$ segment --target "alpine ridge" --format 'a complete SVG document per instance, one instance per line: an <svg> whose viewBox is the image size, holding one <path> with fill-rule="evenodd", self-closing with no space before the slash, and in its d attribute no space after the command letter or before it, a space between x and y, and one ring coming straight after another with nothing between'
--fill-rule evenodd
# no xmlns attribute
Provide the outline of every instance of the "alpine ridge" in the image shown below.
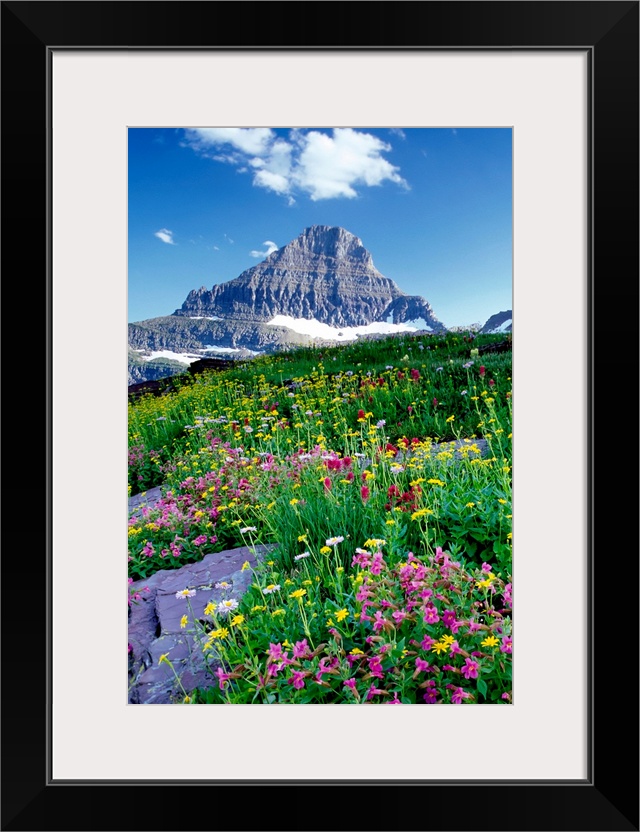
<svg viewBox="0 0 640 832"><path fill-rule="evenodd" d="M311 319L333 327L361 327L376 322L398 324L416 321L424 325L420 328L435 332L445 331L445 327L437 320L429 303L422 297L405 295L394 281L381 274L374 266L372 257L359 238L343 228L317 225L306 229L293 241L269 255L260 263L245 271L233 280L214 286L210 291L204 287L190 292L180 309L175 310L175 316L231 319L242 321L268 322L277 315L300 319Z"/></svg>

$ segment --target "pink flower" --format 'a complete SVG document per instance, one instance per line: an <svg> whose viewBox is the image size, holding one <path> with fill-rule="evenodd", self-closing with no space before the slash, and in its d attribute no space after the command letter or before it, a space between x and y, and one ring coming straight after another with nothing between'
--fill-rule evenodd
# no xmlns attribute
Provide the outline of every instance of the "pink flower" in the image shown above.
<svg viewBox="0 0 640 832"><path fill-rule="evenodd" d="M479 373L481 377L484 377L486 370L485 366L483 365L482 364L479 368Z"/></svg>
<svg viewBox="0 0 640 832"><path fill-rule="evenodd" d="M325 477L327 478L324 478L324 485L325 491L330 491L331 489L331 480L329 477Z"/></svg>
<svg viewBox="0 0 640 832"><path fill-rule="evenodd" d="M216 668L216 673L218 677L220 690L224 689L228 681L231 677L230 674L224 672L221 667Z"/></svg>
<svg viewBox="0 0 640 832"><path fill-rule="evenodd" d="M383 679L383 672L380 658L376 656L368 659L369 671L373 677Z"/></svg>
<svg viewBox="0 0 640 832"><path fill-rule="evenodd" d="M482 572L487 573L487 574L491 572L492 572L492 567L489 563L483 562L482 567Z"/></svg>
<svg viewBox="0 0 640 832"><path fill-rule="evenodd" d="M288 681L292 684L295 689L299 690L305 687L304 679L306 674L301 671L293 671L291 676Z"/></svg>
<svg viewBox="0 0 640 832"><path fill-rule="evenodd" d="M478 674L479 666L478 662L473 660L469 658L465 658L465 666L461 670L463 676L467 679L478 679Z"/></svg>
<svg viewBox="0 0 640 832"><path fill-rule="evenodd" d="M356 688L356 680L352 678L345 680L343 683L344 686L355 692Z"/></svg>
<svg viewBox="0 0 640 832"><path fill-rule="evenodd" d="M423 698L426 704L437 704L437 691L436 684L434 680L429 680L427 683L427 687L425 693L423 694Z"/></svg>
<svg viewBox="0 0 640 832"><path fill-rule="evenodd" d="M500 652L511 654L512 652L512 638L508 636L503 636L502 643L500 647Z"/></svg>
<svg viewBox="0 0 640 832"><path fill-rule="evenodd" d="M310 652L308 644L306 639L294 643L293 654L294 659L306 657Z"/></svg>
<svg viewBox="0 0 640 832"><path fill-rule="evenodd" d="M428 662L418 657L417 657L415 662L416 664L416 672L428 672L430 668Z"/></svg>
<svg viewBox="0 0 640 832"><path fill-rule="evenodd" d="M437 610L434 605L430 604L425 607L424 614L424 622L428 624L432 624L437 623L440 619Z"/></svg>
<svg viewBox="0 0 640 832"><path fill-rule="evenodd" d="M282 658L282 645L270 643L268 653L270 660L275 662Z"/></svg>
<svg viewBox="0 0 640 832"><path fill-rule="evenodd" d="M371 684L370 688L368 689L366 699L368 700L372 699L376 695L381 695L385 693L385 691L381 689L376 688L374 684Z"/></svg>
<svg viewBox="0 0 640 832"><path fill-rule="evenodd" d="M392 613L392 617L394 620L397 626L401 625L402 621L407 617L407 613L402 610L397 610Z"/></svg>
<svg viewBox="0 0 640 832"><path fill-rule="evenodd" d="M381 612L376 610L375 616L375 620L373 626L374 632L378 632L383 629L386 622Z"/></svg>
<svg viewBox="0 0 640 832"><path fill-rule="evenodd" d="M463 699L467 699L471 697L471 694L467 692L462 688L458 687L452 695L451 700L452 704L462 704Z"/></svg>
<svg viewBox="0 0 640 832"><path fill-rule="evenodd" d="M361 488L361 498L365 503L369 498L370 494L370 490L369 487L363 485Z"/></svg>

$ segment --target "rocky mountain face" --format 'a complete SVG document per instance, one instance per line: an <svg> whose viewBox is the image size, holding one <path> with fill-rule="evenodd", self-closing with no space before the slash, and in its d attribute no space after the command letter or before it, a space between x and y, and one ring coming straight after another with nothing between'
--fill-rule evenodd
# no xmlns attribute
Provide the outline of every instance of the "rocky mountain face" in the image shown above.
<svg viewBox="0 0 640 832"><path fill-rule="evenodd" d="M385 277L375 268L371 255L356 236L340 227L313 226L304 230L298 237L234 279L208 290L204 287L190 292L182 307L173 314L186 317L204 316L235 320L268 321L277 315L311 319L336 327L361 326L378 321L401 323L420 318L434 331L444 331L444 327L436 318L428 302L422 298L405 295L393 280Z"/></svg>
<svg viewBox="0 0 640 832"><path fill-rule="evenodd" d="M512 310L505 310L491 316L480 330L481 334L492 334L512 331Z"/></svg>
<svg viewBox="0 0 640 832"><path fill-rule="evenodd" d="M225 320L217 321L176 316L166 316L128 324L129 346L134 349L147 351L170 350L178 353L203 351L215 346L222 347L223 351L230 349L246 352L246 358L253 352L268 352L281 345L300 345L310 343L312 339L307 335L302 335L282 326L269 326L265 323L239 320Z"/></svg>
<svg viewBox="0 0 640 832"><path fill-rule="evenodd" d="M304 230L298 237L234 279L208 289L204 287L190 292L182 306L171 315L129 324L129 346L136 356L135 367L130 366L130 376L139 381L159 377L160 367L149 368L155 374L145 377L144 362L154 352L165 351L164 360L178 358L186 353L199 355L214 354L212 347L217 348L228 357L243 358L259 352L272 352L282 347L314 343L324 345L336 343L343 335L339 328L363 327L373 323L389 325L408 324L417 330L445 333L446 327L436 318L428 301L421 297L405 295L394 281L381 274L375 267L371 256L358 237L340 227L313 226ZM276 325L268 323L276 317L313 320L325 326L321 338L294 331L285 320ZM335 328L336 340L331 340L333 332L326 326Z"/></svg>

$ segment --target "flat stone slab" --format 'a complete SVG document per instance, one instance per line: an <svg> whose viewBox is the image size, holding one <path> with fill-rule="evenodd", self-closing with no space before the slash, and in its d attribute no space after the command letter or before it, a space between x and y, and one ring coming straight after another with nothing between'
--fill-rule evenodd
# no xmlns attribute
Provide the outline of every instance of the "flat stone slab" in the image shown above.
<svg viewBox="0 0 640 832"><path fill-rule="evenodd" d="M208 650L206 663L193 619L204 622L211 619L204 615L204 609L210 603L217 605L224 599L240 599L251 583L253 569L266 553L273 550L273 546L260 545L255 547L242 547L208 555L200 562L186 565L176 570L160 570L149 577L130 584L128 589L140 592L141 600L131 602L128 615L129 665L128 704L169 704L182 701L184 697L180 682L187 692L197 687L209 687L215 683L212 673L217 665L215 653ZM176 597L176 593L185 589L193 590L196 594L188 599ZM165 654L169 657L175 671L166 663L159 664L159 658ZM182 628L179 623L184 615L188 616L187 626ZM246 561L252 568L241 569Z"/></svg>
<svg viewBox="0 0 640 832"><path fill-rule="evenodd" d="M128 498L128 508L130 517L140 517L144 508L151 508L162 499L162 486L158 486L137 494Z"/></svg>

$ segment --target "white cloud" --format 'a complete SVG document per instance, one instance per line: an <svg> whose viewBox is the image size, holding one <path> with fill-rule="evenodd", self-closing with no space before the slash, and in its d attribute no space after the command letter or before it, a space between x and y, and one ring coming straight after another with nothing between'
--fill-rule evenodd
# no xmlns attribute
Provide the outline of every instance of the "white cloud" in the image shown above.
<svg viewBox="0 0 640 832"><path fill-rule="evenodd" d="M311 130L294 129L290 131L288 141L279 137L269 128L199 128L185 131L188 145L216 161L240 166L239 171L252 173L253 185L286 197L289 205L295 204L294 194L306 194L314 201L341 197L354 198L358 196L358 186L372 187L389 181L407 189L408 185L397 168L381 155L391 150L391 146L372 134L350 128L335 128L330 133ZM401 130L393 128L397 135L403 134Z"/></svg>
<svg viewBox="0 0 640 832"><path fill-rule="evenodd" d="M304 136L302 148L294 176L299 188L309 194L313 201L343 196L351 199L357 196L355 185L363 184L369 186L381 185L386 179L408 188L397 169L379 154L391 150L390 146L371 134L359 132L351 128L335 128L332 136L312 130Z"/></svg>
<svg viewBox="0 0 640 832"><path fill-rule="evenodd" d="M396 135L403 140L406 139L406 135L404 131L400 128L389 128L389 132L394 135Z"/></svg>
<svg viewBox="0 0 640 832"><path fill-rule="evenodd" d="M173 245L177 245L176 244L173 239L173 232L165 228L157 231L154 235L165 243Z"/></svg>
<svg viewBox="0 0 640 832"><path fill-rule="evenodd" d="M263 258L274 252L278 250L277 244L272 241L268 240L263 242L263 245L267 247L265 251L254 250L250 251L250 256L257 258Z"/></svg>
<svg viewBox="0 0 640 832"><path fill-rule="evenodd" d="M186 130L187 143L195 149L205 151L225 145L230 145L235 149L245 154L259 156L266 152L274 137L273 131L269 128L197 128Z"/></svg>

